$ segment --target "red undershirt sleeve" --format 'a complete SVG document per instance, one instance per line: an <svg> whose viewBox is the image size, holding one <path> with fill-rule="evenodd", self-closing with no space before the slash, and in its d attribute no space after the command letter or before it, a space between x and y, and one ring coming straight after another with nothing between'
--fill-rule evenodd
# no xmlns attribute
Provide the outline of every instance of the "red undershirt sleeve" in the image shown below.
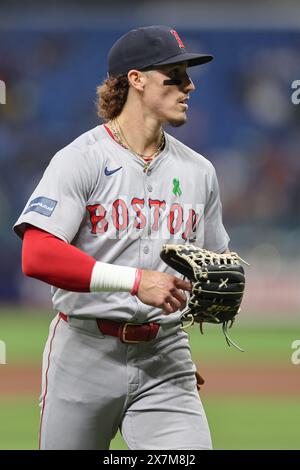
<svg viewBox="0 0 300 470"><path fill-rule="evenodd" d="M92 271L96 260L79 249L67 243L47 232L33 226L28 226L24 235L22 249L22 270L25 275L41 280L51 285L65 290L77 292L90 292L90 284Z"/></svg>

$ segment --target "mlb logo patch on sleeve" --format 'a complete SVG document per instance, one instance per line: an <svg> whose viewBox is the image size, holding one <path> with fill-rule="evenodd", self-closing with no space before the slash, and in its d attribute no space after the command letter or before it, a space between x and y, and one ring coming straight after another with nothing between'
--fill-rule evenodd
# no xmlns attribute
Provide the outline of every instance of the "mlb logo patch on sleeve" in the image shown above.
<svg viewBox="0 0 300 470"><path fill-rule="evenodd" d="M24 214L33 211L45 216L50 217L52 214L57 204L57 201L44 197L39 197L30 201L29 205Z"/></svg>

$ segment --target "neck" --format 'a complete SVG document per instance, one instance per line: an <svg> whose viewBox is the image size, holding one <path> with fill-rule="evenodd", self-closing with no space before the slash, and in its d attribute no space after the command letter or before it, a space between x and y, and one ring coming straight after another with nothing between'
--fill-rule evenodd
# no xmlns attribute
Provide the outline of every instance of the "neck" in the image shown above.
<svg viewBox="0 0 300 470"><path fill-rule="evenodd" d="M123 133L129 146L138 154L145 156L153 154L157 149L161 141L162 128L161 123L149 116L146 116L145 113L139 113L135 109L133 113L127 104L117 119L117 122Z"/></svg>

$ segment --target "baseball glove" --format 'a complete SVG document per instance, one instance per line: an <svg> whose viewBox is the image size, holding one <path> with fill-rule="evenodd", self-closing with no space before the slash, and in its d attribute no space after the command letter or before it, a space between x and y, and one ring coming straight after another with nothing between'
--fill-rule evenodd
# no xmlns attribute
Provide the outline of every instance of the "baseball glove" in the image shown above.
<svg viewBox="0 0 300 470"><path fill-rule="evenodd" d="M160 255L162 260L168 265L182 274L190 280L192 284L192 291L187 306L187 310L182 313L182 322L190 320L190 325L196 322L200 324L200 330L203 334L202 326L204 322L222 324L224 335L229 346L231 344L243 352L229 337L227 331L228 327L231 328L236 316L239 312L245 286L245 279L244 270L241 262L247 263L242 260L236 253L221 254L215 253L189 244L185 245L167 244L162 247Z"/></svg>

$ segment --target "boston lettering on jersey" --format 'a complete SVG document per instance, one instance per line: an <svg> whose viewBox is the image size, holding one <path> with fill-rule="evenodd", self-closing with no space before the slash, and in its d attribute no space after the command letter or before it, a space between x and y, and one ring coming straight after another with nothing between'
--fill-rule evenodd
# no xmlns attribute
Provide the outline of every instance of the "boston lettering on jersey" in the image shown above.
<svg viewBox="0 0 300 470"><path fill-rule="evenodd" d="M170 206L163 200L149 198L148 202L143 198L134 197L129 200L126 196L117 198L112 204L110 208L106 207L102 203L97 203L87 206L92 234L100 234L109 231L112 238L119 238L120 232L125 231L127 236L137 238L137 232L151 238L167 238L171 237L185 240L193 238L199 228L199 223L203 218L203 205L199 204L196 208L192 208L190 204L184 204L174 203Z"/></svg>

